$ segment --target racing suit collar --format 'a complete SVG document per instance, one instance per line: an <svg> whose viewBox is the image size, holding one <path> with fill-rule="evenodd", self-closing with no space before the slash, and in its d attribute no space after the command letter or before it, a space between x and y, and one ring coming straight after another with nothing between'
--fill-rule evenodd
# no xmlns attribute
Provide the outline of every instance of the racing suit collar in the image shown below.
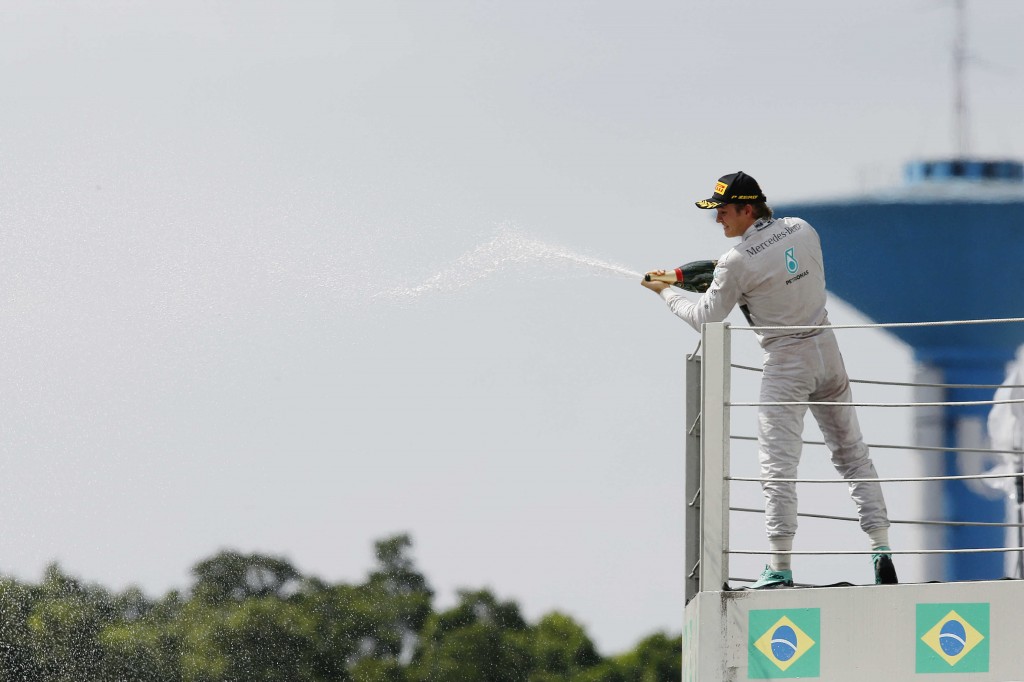
<svg viewBox="0 0 1024 682"><path fill-rule="evenodd" d="M775 218L760 218L752 224L742 235L741 240L746 240L755 233L758 232L774 222L775 222Z"/></svg>

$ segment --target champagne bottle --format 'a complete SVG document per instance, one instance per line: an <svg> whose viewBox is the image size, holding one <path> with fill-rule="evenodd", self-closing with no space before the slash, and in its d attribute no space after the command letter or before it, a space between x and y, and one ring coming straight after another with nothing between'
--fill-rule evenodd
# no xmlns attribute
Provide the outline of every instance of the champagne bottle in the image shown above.
<svg viewBox="0 0 1024 682"><path fill-rule="evenodd" d="M713 281L717 260L703 260L691 262L669 271L662 275L645 274L645 281L660 281L668 283L688 291L703 293L707 291Z"/></svg>

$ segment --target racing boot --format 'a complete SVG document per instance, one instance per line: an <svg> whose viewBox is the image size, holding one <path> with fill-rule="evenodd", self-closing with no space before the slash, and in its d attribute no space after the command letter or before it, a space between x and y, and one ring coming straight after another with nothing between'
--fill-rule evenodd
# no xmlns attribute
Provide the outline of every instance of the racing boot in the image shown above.
<svg viewBox="0 0 1024 682"><path fill-rule="evenodd" d="M791 570L779 570L773 569L767 565L758 579L749 589L771 589L781 587L793 587L794 584Z"/></svg>
<svg viewBox="0 0 1024 682"><path fill-rule="evenodd" d="M875 584L898 584L898 579L890 553L891 549L886 546L881 546L872 556L875 579Z"/></svg>

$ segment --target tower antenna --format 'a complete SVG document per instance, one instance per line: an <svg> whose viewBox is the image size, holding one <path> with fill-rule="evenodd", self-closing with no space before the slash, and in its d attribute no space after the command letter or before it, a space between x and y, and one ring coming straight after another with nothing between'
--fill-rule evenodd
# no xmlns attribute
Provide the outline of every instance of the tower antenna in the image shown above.
<svg viewBox="0 0 1024 682"><path fill-rule="evenodd" d="M956 15L955 36L953 50L955 131L957 146L957 157L966 158L969 152L968 120L965 75L967 57L966 44L966 31L965 0L954 0Z"/></svg>

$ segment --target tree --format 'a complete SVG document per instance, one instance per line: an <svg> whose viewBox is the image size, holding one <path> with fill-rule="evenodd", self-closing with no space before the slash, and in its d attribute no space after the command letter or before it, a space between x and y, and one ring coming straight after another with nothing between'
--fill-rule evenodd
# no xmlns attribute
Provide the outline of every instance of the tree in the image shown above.
<svg viewBox="0 0 1024 682"><path fill-rule="evenodd" d="M31 637L28 626L28 621L38 597L38 589L20 583L13 579L2 579L0 583L0 682L40 679L33 655Z"/></svg>
<svg viewBox="0 0 1024 682"><path fill-rule="evenodd" d="M198 563L193 570L196 581L187 597L174 590L155 602L134 587L117 594L82 583L51 564L38 587L0 578L0 682L433 682L443 680L482 682L666 682L680 679L682 639L658 633L642 640L634 650L606 660L599 655L583 627L567 615L552 611L533 625L527 623L515 601L502 601L488 590L460 590L455 607L437 613L432 608L433 591L410 557L412 542L404 533L375 542L377 564L362 584L333 584L303 576L285 559L226 551Z"/></svg>
<svg viewBox="0 0 1024 682"><path fill-rule="evenodd" d="M412 543L408 535L399 534L375 543L376 556L379 566L369 575L365 584L360 587L356 604L366 622L370 623L370 628L361 642L361 655L384 660L399 659L407 662L418 640L418 636L432 610L433 592L409 555Z"/></svg>
<svg viewBox="0 0 1024 682"><path fill-rule="evenodd" d="M99 643L102 649L102 679L120 682L179 682L182 678L182 641L181 633L183 620L179 620L184 604L178 591L171 591L161 600L155 603L147 600L136 589L131 589L113 600L121 618L105 627L99 634Z"/></svg>
<svg viewBox="0 0 1024 682"><path fill-rule="evenodd" d="M301 578L299 572L286 560L259 554L244 555L234 551L223 551L213 557L197 564L192 571L197 580L193 588L193 596L207 604L221 604L228 601L240 602L248 598L285 597L290 589L296 587Z"/></svg>
<svg viewBox="0 0 1024 682"><path fill-rule="evenodd" d="M35 663L36 670L42 679L54 682L84 682L100 679L101 659L98 635L114 614L112 600L106 591L98 587L86 587L73 578L64 574L56 564L51 564L46 570L39 594L26 621L30 647Z"/></svg>
<svg viewBox="0 0 1024 682"><path fill-rule="evenodd" d="M531 634L515 602L500 602L488 590L476 591L460 591L458 604L451 610L431 616L424 630L420 650L410 667L409 678L412 682L426 682L430 680L472 680L476 682L527 682L532 667Z"/></svg>
<svg viewBox="0 0 1024 682"><path fill-rule="evenodd" d="M351 668L351 676L352 682L406 682L406 667L396 660L383 660L371 658L362 658Z"/></svg>
<svg viewBox="0 0 1024 682"><path fill-rule="evenodd" d="M662 633L657 633L642 640L634 650L615 658L616 666L623 674L626 682L664 682L678 680L682 678L682 635L672 638Z"/></svg>
<svg viewBox="0 0 1024 682"><path fill-rule="evenodd" d="M214 607L200 605L188 614L193 620L185 636L183 679L187 682L211 682L225 680L276 682L316 682L321 679L316 673L314 666L316 628L313 616L296 604L276 597L260 597Z"/></svg>
<svg viewBox="0 0 1024 682"><path fill-rule="evenodd" d="M531 682L541 682L541 680L568 680L574 675L598 664L602 659L582 627L566 615L554 612L544 616L533 629L532 650L534 662Z"/></svg>
<svg viewBox="0 0 1024 682"><path fill-rule="evenodd" d="M113 624L103 629L98 638L102 653L102 662L100 679L121 682L177 682L181 679L181 648L177 637L165 624L151 621Z"/></svg>

